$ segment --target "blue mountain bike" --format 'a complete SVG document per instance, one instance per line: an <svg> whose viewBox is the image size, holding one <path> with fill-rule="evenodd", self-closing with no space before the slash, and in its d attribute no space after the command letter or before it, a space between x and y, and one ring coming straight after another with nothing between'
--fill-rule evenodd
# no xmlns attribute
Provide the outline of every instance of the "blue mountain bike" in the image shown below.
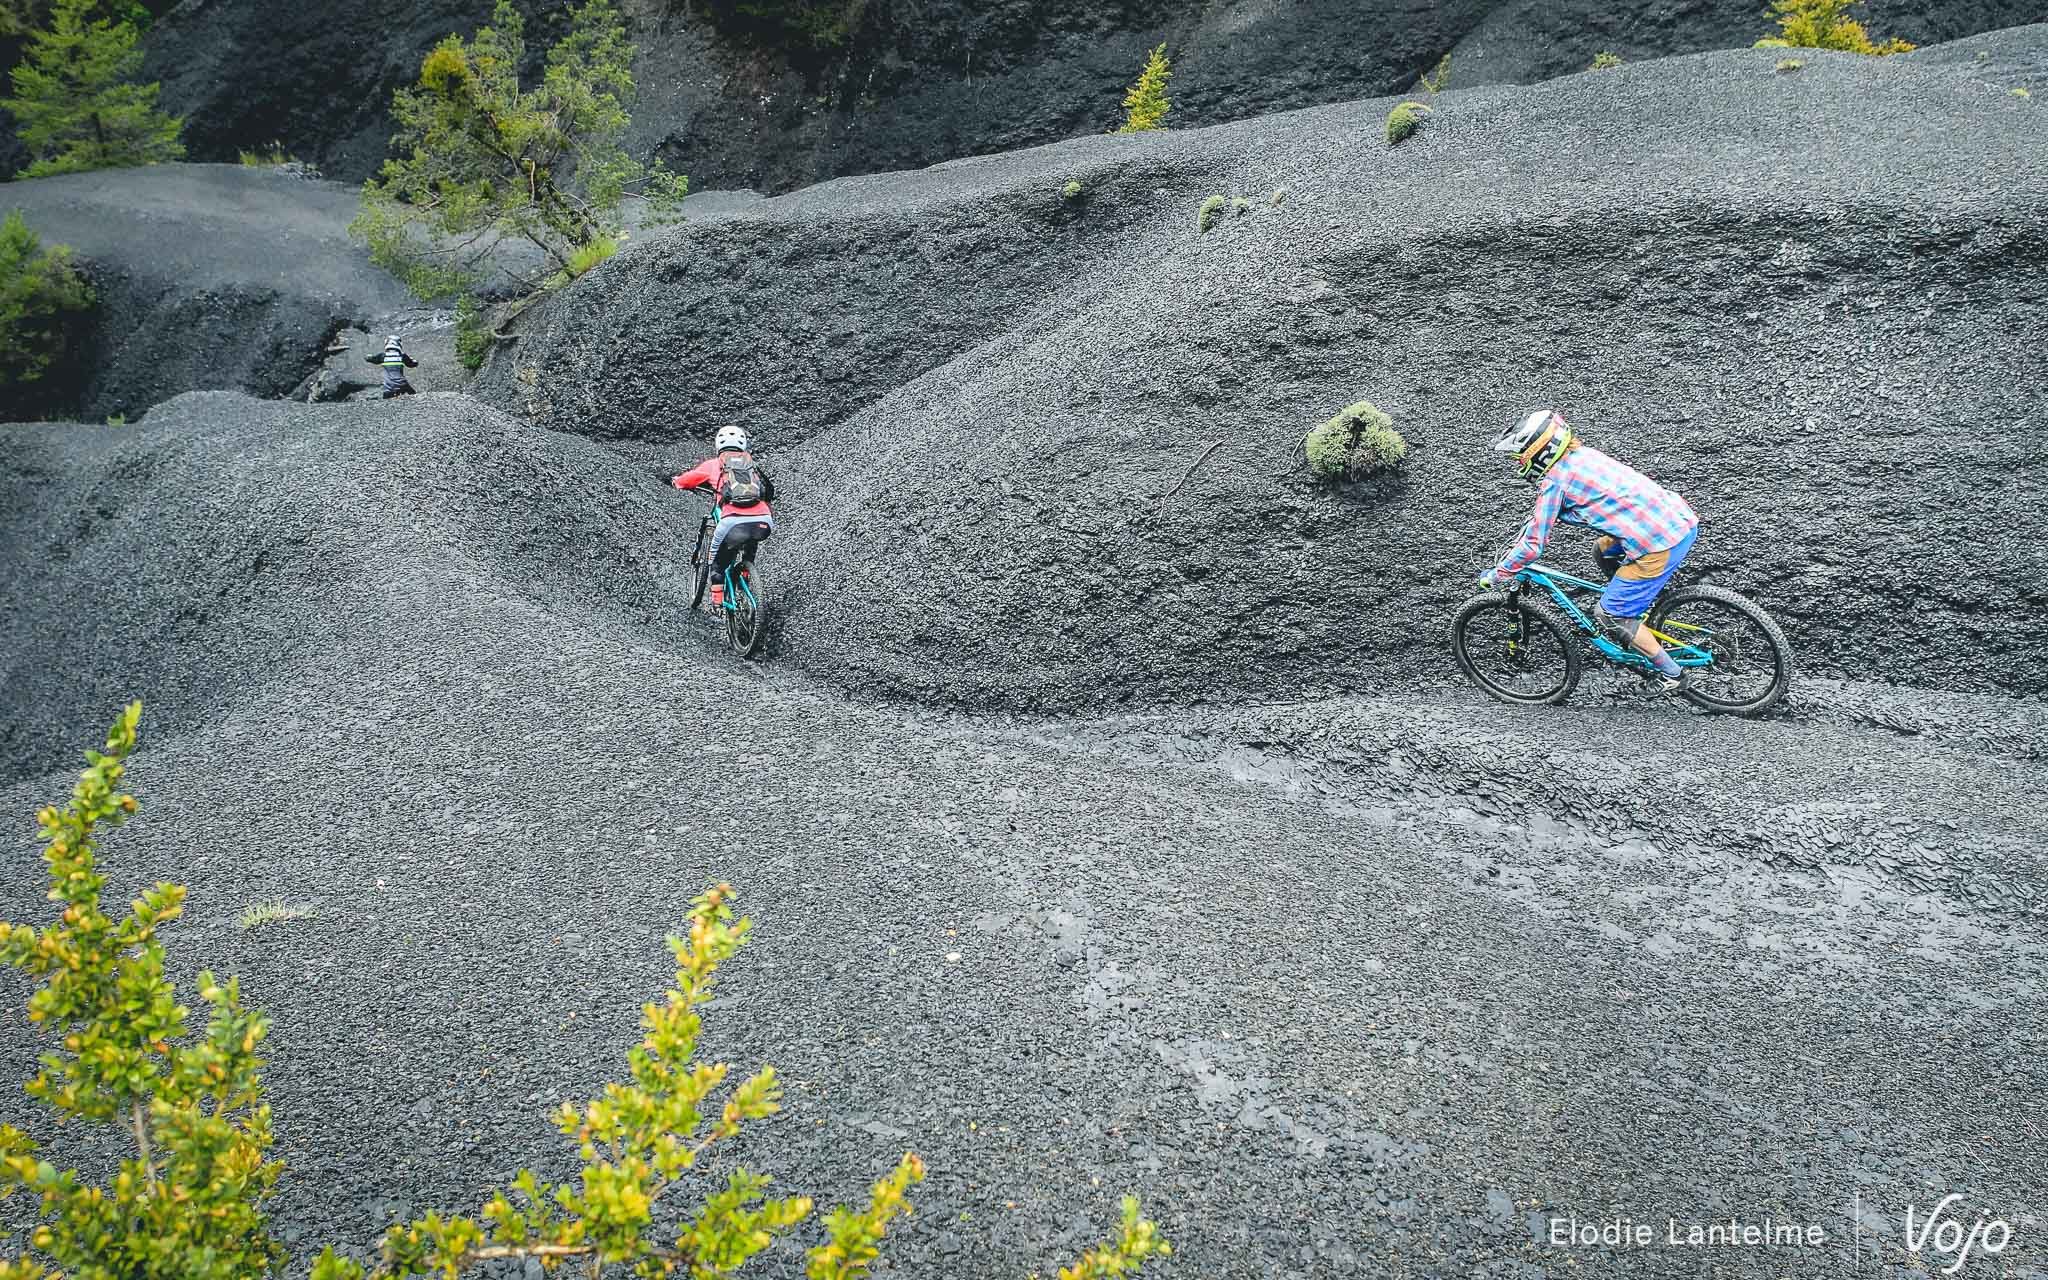
<svg viewBox="0 0 2048 1280"><path fill-rule="evenodd" d="M718 566L709 562L708 546L719 517L715 503L712 511L701 518L695 550L691 562L695 575L695 588L690 607L694 610L701 605L714 572L718 574L723 585L721 609L727 645L743 657L755 657L764 645L768 629L768 604L755 557L767 534L760 527L744 524L735 527L721 546Z"/></svg>
<svg viewBox="0 0 2048 1280"><path fill-rule="evenodd" d="M1604 634L1589 612L1602 585L1538 562L1524 569L1507 590L1483 594L1468 601L1453 618L1451 636L1456 660L1467 677L1498 700L1523 705L1557 705L1567 700L1580 683L1586 646L1618 667L1650 676L1656 670L1647 658ZM1793 653L1781 629L1759 606L1736 592L1706 584L1667 589L1644 623L1687 675L1681 696L1707 711L1744 716L1762 716L1784 697L1793 679Z"/></svg>

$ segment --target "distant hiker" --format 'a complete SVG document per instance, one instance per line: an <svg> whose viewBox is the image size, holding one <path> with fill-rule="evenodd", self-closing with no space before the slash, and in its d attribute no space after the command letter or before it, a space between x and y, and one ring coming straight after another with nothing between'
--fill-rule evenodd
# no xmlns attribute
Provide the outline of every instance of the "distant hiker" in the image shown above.
<svg viewBox="0 0 2048 1280"><path fill-rule="evenodd" d="M1508 581L1540 556L1557 521L1584 525L1602 533L1595 553L1611 576L1595 611L1596 619L1612 638L1633 648L1656 665L1662 693L1684 688L1684 672L1642 623L1658 594L1677 572L1693 545L1699 518L1685 500L1638 471L1581 442L1556 411L1533 410L1498 438L1493 449L1516 457L1521 476L1540 486L1535 508L1517 543L1500 563L1481 577L1482 586Z"/></svg>
<svg viewBox="0 0 2048 1280"><path fill-rule="evenodd" d="M405 369L418 367L418 362L405 352L399 335L390 335L381 354L374 353L366 357L366 363L383 366L384 378L381 398L386 400L399 396L415 394L415 390L405 376Z"/></svg>
<svg viewBox="0 0 2048 1280"><path fill-rule="evenodd" d="M751 455L748 433L734 424L719 428L714 438L714 455L686 473L672 476L665 471L656 472L664 482L683 490L711 490L716 496L720 517L713 534L707 561L710 568L710 602L714 608L723 604L723 576L731 561L743 547L765 540L773 531L773 516L769 504L776 494L773 480Z"/></svg>

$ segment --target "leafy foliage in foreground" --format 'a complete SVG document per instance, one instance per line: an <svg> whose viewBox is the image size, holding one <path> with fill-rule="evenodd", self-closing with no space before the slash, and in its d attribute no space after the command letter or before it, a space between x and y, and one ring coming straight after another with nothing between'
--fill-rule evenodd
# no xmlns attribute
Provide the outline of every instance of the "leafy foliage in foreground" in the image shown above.
<svg viewBox="0 0 2048 1280"><path fill-rule="evenodd" d="M235 1280L265 1273L284 1260L283 1246L269 1236L263 1207L283 1166L266 1158L272 1134L256 1050L268 1032L265 1017L241 1004L237 983L199 974L199 995L211 1009L203 1035L188 1035L188 1011L166 977L159 928L182 915L185 889L165 882L143 893L119 921L105 914L100 899L105 880L96 865L98 831L118 826L137 809L134 798L120 790L142 705L135 702L116 721L101 752L92 752L65 809L44 808L36 818L59 918L41 930L22 924L0 924L0 959L39 980L27 1007L30 1024L58 1038L26 1092L64 1119L112 1123L126 1130L135 1147L108 1185L87 1184L74 1170L59 1171L23 1131L0 1125L0 1198L24 1191L37 1200L39 1219L29 1238L34 1250L81 1280L174 1276L186 1280ZM41 1268L25 1260L0 1263L0 1280L33 1280Z"/></svg>
<svg viewBox="0 0 2048 1280"><path fill-rule="evenodd" d="M1847 11L1859 0L1773 0L1771 10L1780 27L1779 35L1758 40L1756 47L1784 48L1788 47L1819 48L1875 56L1885 56L1912 51L1916 46L1899 38L1875 43L1861 24L1847 16Z"/></svg>
<svg viewBox="0 0 2048 1280"><path fill-rule="evenodd" d="M69 315L89 308L95 300L91 288L72 265L69 248L59 245L44 248L17 208L0 221L0 393L40 380L65 351Z"/></svg>
<svg viewBox="0 0 2048 1280"><path fill-rule="evenodd" d="M674 217L687 191L687 179L635 162L622 146L635 87L630 67L633 49L613 0L587 0L572 12L569 32L550 49L540 85L524 89L518 75L525 56L524 19L510 0L498 0L493 20L467 41L451 35L424 58L417 84L394 94L395 144L404 154L386 162L379 176L364 183L361 212L349 229L370 248L371 256L425 300L475 288L493 251L504 241L523 241L538 249L550 265L541 273L573 275L578 252L619 237L623 201L632 188L641 187L657 217Z"/></svg>
<svg viewBox="0 0 2048 1280"><path fill-rule="evenodd" d="M36 158L21 176L35 178L64 173L149 164L180 159L186 154L179 139L183 121L156 110L159 86L131 82L142 61L138 28L128 17L108 17L99 0L55 0L48 27L36 30L11 78L14 93L0 101L16 118L22 143Z"/></svg>
<svg viewBox="0 0 2048 1280"><path fill-rule="evenodd" d="M121 788L142 708L127 706L77 782L67 808L37 814L58 920L44 928L0 923L0 959L38 980L28 1005L30 1024L58 1038L26 1091L61 1117L118 1126L135 1145L109 1185L87 1185L75 1170L58 1170L23 1130L0 1125L0 1200L24 1191L39 1201L28 1256L0 1260L0 1280L239 1280L273 1273L287 1261L263 1211L284 1166L266 1158L272 1139L257 1053L268 1020L241 1004L237 983L199 974L199 992L211 1009L205 1033L193 1037L166 968L158 929L182 915L185 888L161 883L138 898L118 922L102 910L97 836L135 814L137 802ZM554 1114L555 1127L575 1145L582 1168L574 1181L548 1185L524 1169L473 1218L433 1213L390 1229L374 1266L325 1249L313 1267L313 1280L462 1275L494 1262L530 1258L549 1270L571 1262L592 1280L614 1273L702 1280L733 1274L811 1215L811 1199L769 1196L770 1178L738 1166L708 1179L703 1168L751 1123L778 1112L783 1090L771 1066L728 1089L729 1065L696 1061L702 1015L718 969L746 942L752 923L732 915L730 887L720 884L694 901L687 934L668 940L678 970L665 1003L643 1006L643 1040L628 1054L628 1081ZM808 1280L859 1280L869 1274L891 1222L909 1211L908 1190L925 1176L920 1158L907 1152L860 1208L837 1208L824 1219L826 1239L808 1252ZM1128 1197L1118 1232L1060 1273L1062 1280L1111 1280L1172 1251Z"/></svg>

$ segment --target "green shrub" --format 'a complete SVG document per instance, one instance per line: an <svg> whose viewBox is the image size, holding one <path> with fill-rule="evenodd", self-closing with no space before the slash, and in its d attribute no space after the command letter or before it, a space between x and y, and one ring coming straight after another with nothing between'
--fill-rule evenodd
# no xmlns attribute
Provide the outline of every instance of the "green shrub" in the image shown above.
<svg viewBox="0 0 2048 1280"><path fill-rule="evenodd" d="M1268 202L1271 207L1278 207L1283 204L1289 193L1289 187L1283 186L1271 192Z"/></svg>
<svg viewBox="0 0 2048 1280"><path fill-rule="evenodd" d="M1450 53L1446 53L1432 71L1419 77L1419 86L1433 97L1441 92L1447 87L1451 77L1452 57Z"/></svg>
<svg viewBox="0 0 2048 1280"><path fill-rule="evenodd" d="M2011 96L2023 99L2029 99L2032 93L2026 88L2020 87L2012 89Z"/></svg>
<svg viewBox="0 0 2048 1280"><path fill-rule="evenodd" d="M1212 195L1203 201L1198 210L1198 233L1206 233L1210 230L1228 202L1223 195Z"/></svg>
<svg viewBox="0 0 2048 1280"><path fill-rule="evenodd" d="M1083 192L1083 185L1078 180L1071 180L1064 185L1061 193L1063 199L1070 201L1078 198Z"/></svg>
<svg viewBox="0 0 2048 1280"><path fill-rule="evenodd" d="M416 84L393 94L394 145L401 153L363 186L361 211L348 229L368 246L373 261L390 271L423 300L473 289L502 241L530 243L546 254L555 276L580 274L574 261L590 246L618 236L624 195L641 184L658 219L678 216L688 183L657 164L650 169L629 156L623 142L635 87L631 67L634 50L613 0L585 0L569 12L567 33L549 50L544 77L531 88L521 87L519 70L527 64L524 17L510 0L498 0L492 22L466 41L452 34L425 56Z"/></svg>
<svg viewBox="0 0 2048 1280"><path fill-rule="evenodd" d="M1795 58L1782 58L1776 64L1774 70L1779 73L1788 73L1803 69L1806 64L1803 60Z"/></svg>
<svg viewBox="0 0 2048 1280"><path fill-rule="evenodd" d="M132 19L107 17L101 0L54 0L48 28L36 30L11 76L13 95L0 101L15 117L21 141L35 159L23 173L28 178L181 159L186 152L179 138L183 121L155 110L159 86L133 83L131 78L141 65L140 34Z"/></svg>
<svg viewBox="0 0 2048 1280"><path fill-rule="evenodd" d="M314 914L311 907L275 901L254 904L243 911L237 920L238 927L246 931L268 924L286 922L306 918Z"/></svg>
<svg viewBox="0 0 2048 1280"><path fill-rule="evenodd" d="M1139 78L1128 90L1124 102L1127 109L1127 120L1117 133L1130 133L1161 129L1171 105L1164 89L1171 74L1170 62L1165 53L1166 46L1162 43L1151 54Z"/></svg>
<svg viewBox="0 0 2048 1280"><path fill-rule="evenodd" d="M1779 34L1759 40L1756 47L1797 47L1826 49L1875 56L1885 56L1912 51L1915 46L1901 39L1894 38L1881 43L1874 42L1860 23L1847 17L1847 11L1860 0L1773 0L1771 10L1780 28Z"/></svg>
<svg viewBox="0 0 2048 1280"><path fill-rule="evenodd" d="M266 1157L273 1137L258 1052L269 1031L265 1015L242 1004L237 983L201 971L197 986L211 1013L196 1035L168 977L160 931L183 914L186 888L165 882L141 893L119 921L104 914L98 840L138 810L121 788L142 708L126 707L60 811L48 806L36 815L58 918L44 928L0 922L0 960L34 979L27 1021L51 1040L26 1091L64 1121L84 1121L114 1129L133 1152L103 1186L54 1164L22 1128L0 1124L0 1199L25 1191L34 1221L25 1256L0 1262L0 1280L72 1275L84 1280L240 1280L282 1273L289 1260L265 1213L284 1166ZM548 1272L569 1263L586 1276L728 1275L812 1215L806 1197L768 1198L769 1178L740 1168L719 1180L691 1176L704 1154L781 1109L782 1085L770 1066L727 1090L728 1065L695 1061L717 970L746 943L752 922L732 916L730 888L721 884L695 900L686 934L668 939L677 969L665 1003L643 1006L643 1041L628 1056L630 1083L609 1085L600 1098L557 1108L552 1123L576 1148L581 1166L573 1180L550 1185L525 1168L473 1218L432 1213L388 1229L374 1269L327 1248L312 1266L312 1280L459 1276L493 1264L537 1262ZM918 1156L907 1153L860 1209L839 1208L824 1219L825 1240L808 1251L809 1280L858 1280L868 1274L891 1221L908 1210L907 1192L925 1173ZM1060 1274L1072 1280L1112 1280L1172 1251L1132 1198L1124 1199L1119 1231ZM672 1190L680 1233L667 1239L654 1227L654 1203ZM243 925L290 911L274 904L245 913Z"/></svg>
<svg viewBox="0 0 2048 1280"><path fill-rule="evenodd" d="M467 370L474 372L480 369L490 350L492 342L491 326L475 294L465 293L458 300L456 311L455 344L458 360Z"/></svg>
<svg viewBox="0 0 2048 1280"><path fill-rule="evenodd" d="M1234 216L1241 216L1250 211L1253 206L1248 199L1241 197L1233 197L1231 201L1231 207Z"/></svg>
<svg viewBox="0 0 2048 1280"><path fill-rule="evenodd" d="M94 300L91 288L72 265L69 247L57 245L44 248L17 208L0 221L0 393L39 381L64 356L71 317L89 308Z"/></svg>
<svg viewBox="0 0 2048 1280"><path fill-rule="evenodd" d="M295 158L287 155L281 142L274 142L269 148L252 150L246 149L239 150L239 161L243 166L256 167L278 166L290 162L295 162Z"/></svg>
<svg viewBox="0 0 2048 1280"><path fill-rule="evenodd" d="M1623 65L1623 60L1618 56L1610 52L1601 52L1596 54L1590 68L1594 70L1611 69Z"/></svg>
<svg viewBox="0 0 2048 1280"><path fill-rule="evenodd" d="M1398 145L1414 133L1430 109L1421 103L1405 100L1391 110L1387 119L1387 138L1390 146Z"/></svg>
<svg viewBox="0 0 2048 1280"><path fill-rule="evenodd" d="M1399 466L1407 456L1407 443L1394 428L1391 419L1369 402L1360 401L1309 431L1303 444L1312 472L1327 480L1358 479Z"/></svg>

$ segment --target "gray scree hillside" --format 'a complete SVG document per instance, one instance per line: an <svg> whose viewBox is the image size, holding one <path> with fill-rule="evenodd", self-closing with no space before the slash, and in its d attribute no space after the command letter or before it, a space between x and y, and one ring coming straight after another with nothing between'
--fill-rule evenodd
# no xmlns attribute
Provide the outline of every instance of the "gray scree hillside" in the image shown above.
<svg viewBox="0 0 2048 1280"><path fill-rule="evenodd" d="M2009 89L2042 80L2044 27L1975 40L1959 55L1876 60L1812 52L1790 73L1766 50L1700 55L1518 88L1447 93L1413 141L1387 149L1381 100L1143 138L1096 138L914 173L841 180L643 241L526 319L479 379L479 393L553 428L643 444L686 462L721 420L750 426L788 473L790 527L773 560L793 618L783 656L840 684L938 701L1017 707L1325 695L1444 667L1436 640L1452 608L1523 519L1530 496L1485 449L1504 424L1532 404L1556 404L1587 434L1687 494L1707 521L1697 568L1766 602L1789 622L1805 667L1942 687L2036 694L2048 687L2040 638L2015 622L2043 608L2042 573L2019 571L1986 546L2037 547L2048 534L2038 417L2048 339L2041 299L2048 248L2048 116ZM1307 427L1361 397L1391 412L1413 449L1400 478L1330 491L1299 465ZM1199 235L1195 208L1212 192L1250 202Z"/></svg>
<svg viewBox="0 0 2048 1280"><path fill-rule="evenodd" d="M865 4L863 22L849 44L822 52L764 50L723 38L705 26L701 9L677 0L628 0L640 52L639 148L660 153L701 188L750 187L778 192L838 175L907 168L1103 131L1121 123L1120 97L1154 44L1168 43L1175 58L1174 124L1187 127L1404 90L1446 52L1456 51L1456 83L1531 81L1582 69L1602 50L1633 59L1749 44L1770 28L1764 0L1448 0L1230 0L931 0ZM385 157L391 90L416 78L421 57L442 37L488 20L492 0L361 3L315 0L281 6L266 0L188 0L160 19L148 37L146 76L162 79L166 108L185 115L193 159L233 161L237 150L279 143L337 177L359 181ZM1875 30L1927 44L2041 18L2029 0L1869 0L1858 12ZM524 0L536 59L560 24L569 0Z"/></svg>

